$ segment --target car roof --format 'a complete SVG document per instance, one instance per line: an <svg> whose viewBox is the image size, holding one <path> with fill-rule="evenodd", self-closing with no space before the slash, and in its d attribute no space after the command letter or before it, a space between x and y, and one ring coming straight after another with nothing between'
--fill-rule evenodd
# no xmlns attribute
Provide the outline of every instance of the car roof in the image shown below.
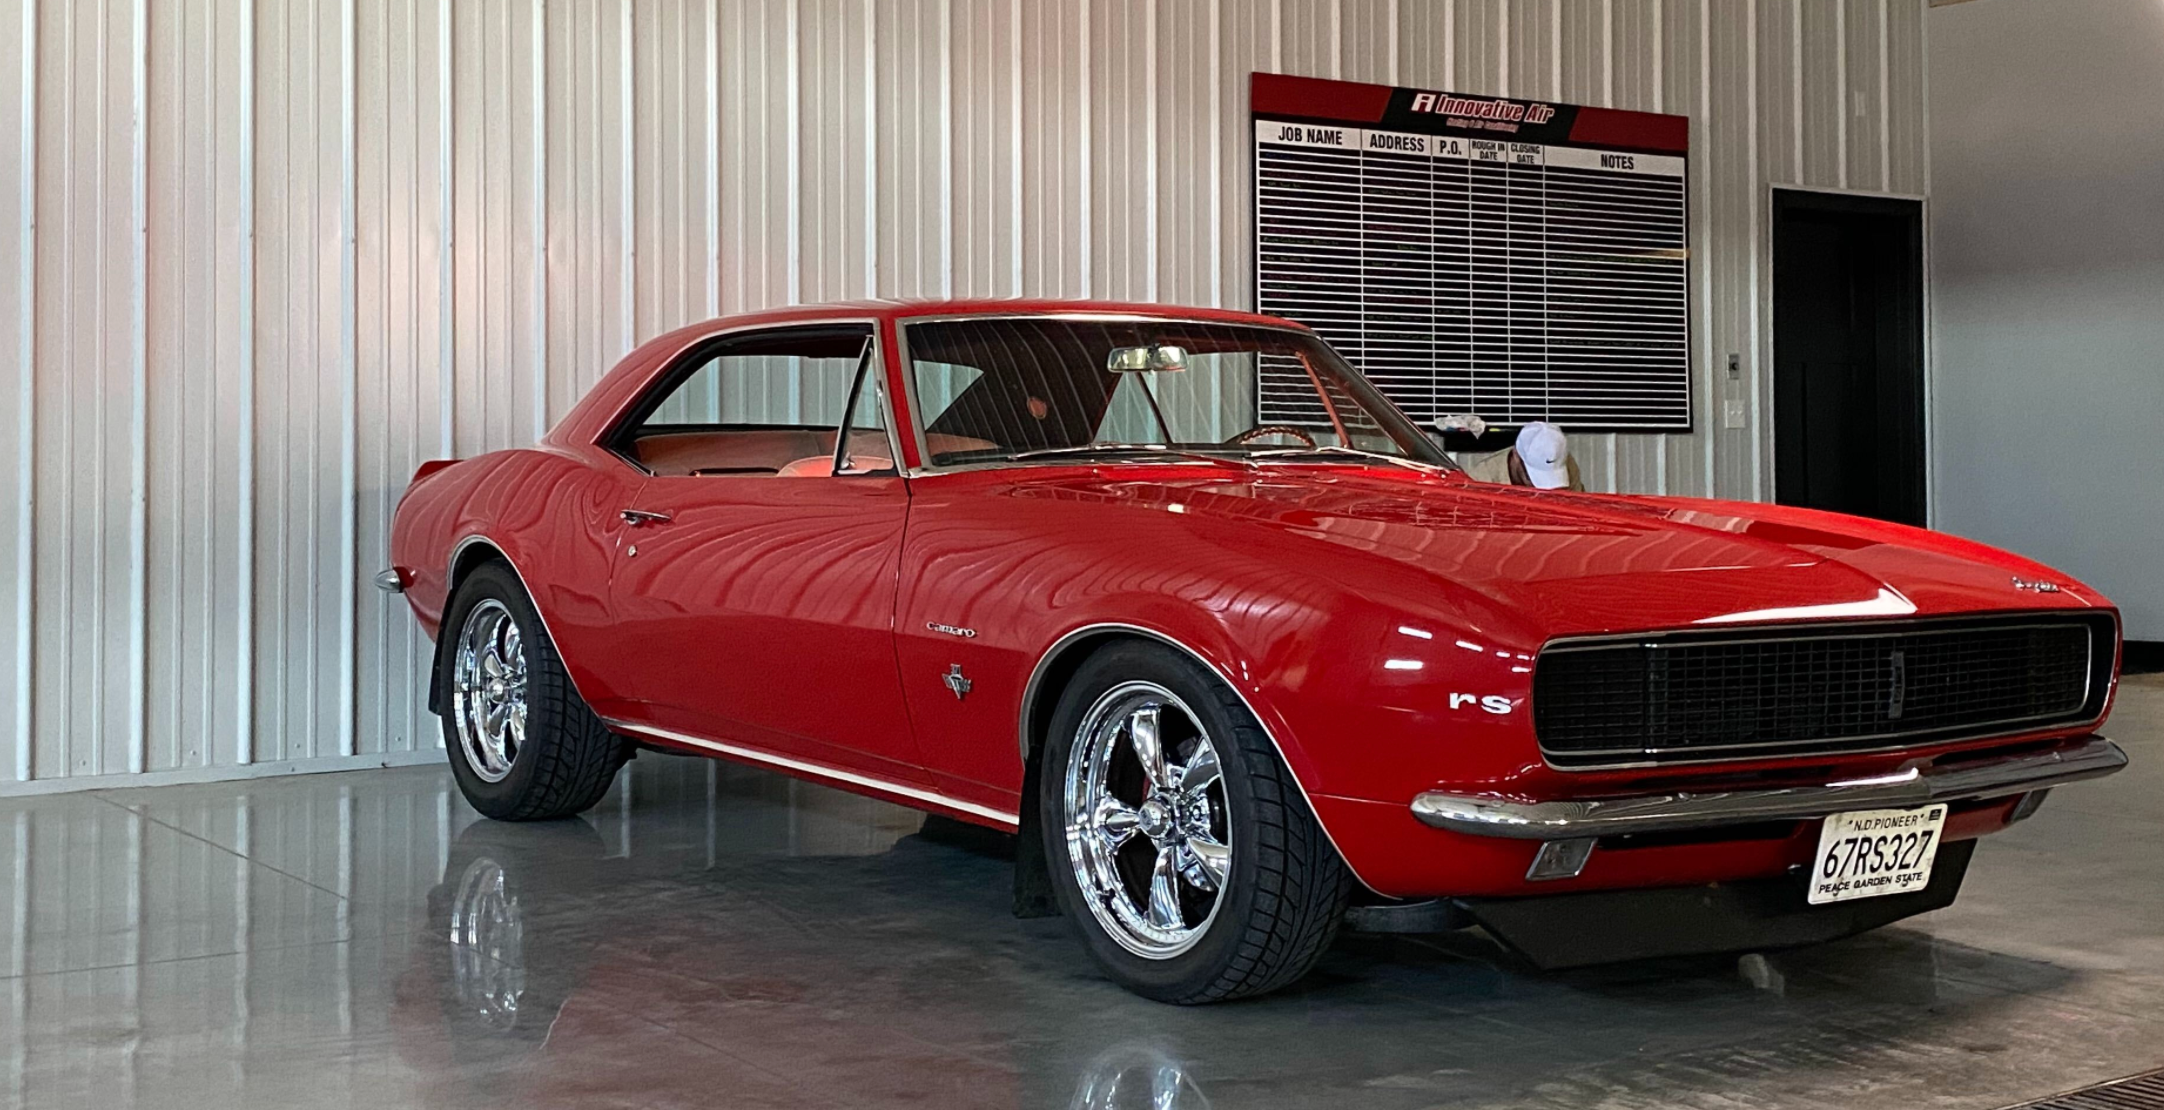
<svg viewBox="0 0 2164 1110"><path fill-rule="evenodd" d="M1303 328L1298 322L1278 317L1231 309L1111 300L1030 298L911 298L903 299L866 299L770 308L716 318L698 326L703 329L729 328L766 323L798 323L829 319L863 319L900 320L935 316L1005 314L1028 315L1122 315Z"/></svg>
<svg viewBox="0 0 2164 1110"><path fill-rule="evenodd" d="M688 346L721 332L754 327L817 323L823 321L870 321L885 323L930 317L1019 315L1026 316L1126 316L1306 329L1305 325L1278 317L1228 309L1105 300L1026 298L947 298L943 299L872 299L779 307L719 317L678 328L642 342L601 379L541 442L549 444L591 443L609 427L663 365Z"/></svg>

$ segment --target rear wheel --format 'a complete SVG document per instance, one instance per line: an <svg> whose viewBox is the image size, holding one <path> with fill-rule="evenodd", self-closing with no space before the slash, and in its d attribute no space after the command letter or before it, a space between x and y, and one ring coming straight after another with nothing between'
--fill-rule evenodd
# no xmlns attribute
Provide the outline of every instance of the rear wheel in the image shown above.
<svg viewBox="0 0 2164 1110"><path fill-rule="evenodd" d="M1091 954L1113 978L1145 997L1185 1004L1225 1000L1272 991L1303 976L1328 948L1348 898L1351 880L1268 738L1235 694L1211 673L1186 657L1156 644L1129 642L1106 647L1084 663L1062 695L1043 754L1039 803L1046 855L1063 910L1075 921Z"/></svg>
<svg viewBox="0 0 2164 1110"><path fill-rule="evenodd" d="M485 816L505 820L535 820L569 816L589 808L606 792L625 756L625 743L605 726L577 694L545 628L513 571L499 562L476 568L459 584L438 635L450 637L439 654L439 687L445 694L442 730L454 775L466 800Z"/></svg>

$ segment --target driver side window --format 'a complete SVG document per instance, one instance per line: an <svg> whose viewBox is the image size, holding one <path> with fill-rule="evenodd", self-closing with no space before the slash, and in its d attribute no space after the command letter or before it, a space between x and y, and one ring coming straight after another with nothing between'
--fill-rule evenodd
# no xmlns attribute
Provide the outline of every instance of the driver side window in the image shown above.
<svg viewBox="0 0 2164 1110"><path fill-rule="evenodd" d="M691 354L657 382L649 399L616 441L615 450L657 476L829 477L838 474L891 473L894 469L880 364L868 324L780 330L730 338ZM847 440L837 471L836 441L846 429Z"/></svg>

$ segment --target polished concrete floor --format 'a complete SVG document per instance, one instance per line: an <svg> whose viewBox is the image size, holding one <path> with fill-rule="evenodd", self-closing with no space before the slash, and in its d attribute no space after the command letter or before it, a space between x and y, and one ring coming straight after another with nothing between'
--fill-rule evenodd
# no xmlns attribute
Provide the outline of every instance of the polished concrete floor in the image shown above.
<svg viewBox="0 0 2164 1110"><path fill-rule="evenodd" d="M645 756L585 821L514 827L478 820L437 768L0 801L0 1105L30 1107L475 1107L1234 1106L1993 1107L2164 1064L2164 680L2130 679L2110 730L2136 758L2127 774L2058 792L2036 819L1986 843L1954 908L1818 950L1540 975L1516 966L1477 936L1343 939L1312 980L1280 996L1220 1007L1178 1010L1133 998L1097 977L1060 921L1011 918L1001 840L925 824L916 813L732 766Z"/></svg>

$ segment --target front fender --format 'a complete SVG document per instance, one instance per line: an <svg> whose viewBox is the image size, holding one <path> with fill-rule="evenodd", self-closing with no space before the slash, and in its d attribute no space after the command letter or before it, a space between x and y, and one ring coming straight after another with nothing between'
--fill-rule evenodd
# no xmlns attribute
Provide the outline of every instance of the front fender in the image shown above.
<svg viewBox="0 0 2164 1110"><path fill-rule="evenodd" d="M608 585L622 523L618 512L631 504L638 484L575 452L550 447L496 452L470 459L431 477L402 500L394 531L393 562L411 577L406 595L418 621L441 639L439 626L460 572L483 550L508 562L523 584L580 695L600 713L627 699L624 672L606 663L622 656L608 598Z"/></svg>

